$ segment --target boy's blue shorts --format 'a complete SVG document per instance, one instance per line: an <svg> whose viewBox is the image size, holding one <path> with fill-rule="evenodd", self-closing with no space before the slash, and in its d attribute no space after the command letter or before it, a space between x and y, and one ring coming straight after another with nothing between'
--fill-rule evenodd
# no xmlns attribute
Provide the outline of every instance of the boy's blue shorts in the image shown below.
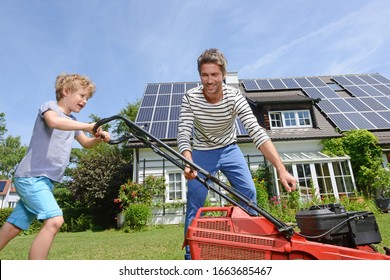
<svg viewBox="0 0 390 280"><path fill-rule="evenodd" d="M15 178L14 181L15 188L20 198L15 208L6 221L26 231L35 219L44 220L58 216L62 216L63 214L54 197L52 192L54 187L52 181L46 177L28 177L24 178Z"/></svg>

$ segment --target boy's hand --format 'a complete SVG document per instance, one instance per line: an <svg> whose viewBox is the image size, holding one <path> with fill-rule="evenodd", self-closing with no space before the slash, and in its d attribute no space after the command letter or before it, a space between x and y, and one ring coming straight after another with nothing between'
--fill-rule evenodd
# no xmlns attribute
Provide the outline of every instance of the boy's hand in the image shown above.
<svg viewBox="0 0 390 280"><path fill-rule="evenodd" d="M110 141L110 136L109 132L101 130L101 128L99 128L95 134L95 137L99 138L105 142L106 142L106 143Z"/></svg>

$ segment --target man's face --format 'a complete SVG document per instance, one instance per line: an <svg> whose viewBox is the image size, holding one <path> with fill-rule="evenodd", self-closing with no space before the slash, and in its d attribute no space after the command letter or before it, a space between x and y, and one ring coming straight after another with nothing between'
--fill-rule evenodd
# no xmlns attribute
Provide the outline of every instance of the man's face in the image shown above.
<svg viewBox="0 0 390 280"><path fill-rule="evenodd" d="M222 87L223 81L225 77L220 68L217 64L211 63L204 63L206 64L202 64L200 71L200 77L204 88L203 90L205 95L210 95L221 94L222 92Z"/></svg>

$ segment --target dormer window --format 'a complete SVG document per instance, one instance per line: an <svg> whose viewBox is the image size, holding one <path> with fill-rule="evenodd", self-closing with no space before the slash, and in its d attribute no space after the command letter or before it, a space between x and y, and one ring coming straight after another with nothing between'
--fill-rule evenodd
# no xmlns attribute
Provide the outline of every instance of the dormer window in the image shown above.
<svg viewBox="0 0 390 280"><path fill-rule="evenodd" d="M299 110L295 111L270 111L269 113L269 117L271 129L286 128L293 128L312 127L312 122L309 110Z"/></svg>

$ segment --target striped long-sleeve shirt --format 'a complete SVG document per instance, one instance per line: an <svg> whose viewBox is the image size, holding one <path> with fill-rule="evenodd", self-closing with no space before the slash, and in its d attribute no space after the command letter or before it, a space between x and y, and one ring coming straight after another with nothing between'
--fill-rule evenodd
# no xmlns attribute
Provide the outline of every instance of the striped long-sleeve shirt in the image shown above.
<svg viewBox="0 0 390 280"><path fill-rule="evenodd" d="M220 148L230 144L236 141L236 128L235 121L237 116L240 119L257 148L258 148L265 142L270 139L263 128L259 125L245 97L241 94L240 90L223 84L223 98L221 102L214 104L208 103L203 95L203 86L189 90L183 97L180 113L178 133L178 146L180 154L186 150L191 150L191 138L193 135L193 148L199 150L206 150Z"/></svg>

